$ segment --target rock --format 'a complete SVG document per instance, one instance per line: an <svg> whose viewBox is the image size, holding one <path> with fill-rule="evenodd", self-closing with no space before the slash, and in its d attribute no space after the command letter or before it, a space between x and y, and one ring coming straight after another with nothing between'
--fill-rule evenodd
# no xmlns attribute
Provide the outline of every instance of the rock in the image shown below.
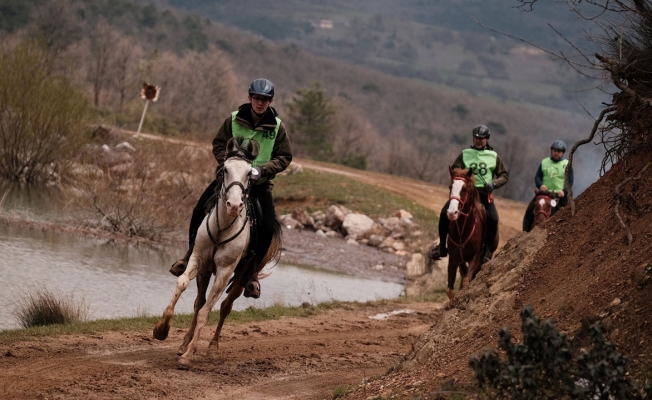
<svg viewBox="0 0 652 400"><path fill-rule="evenodd" d="M346 243L350 245L354 245L358 246L360 244L354 239L351 238L347 240Z"/></svg>
<svg viewBox="0 0 652 400"><path fill-rule="evenodd" d="M619 298L615 298L609 305L610 307L619 306L621 303L621 299Z"/></svg>
<svg viewBox="0 0 652 400"><path fill-rule="evenodd" d="M330 231L326 231L325 233L327 237L338 238L343 238L343 235L337 231L329 230Z"/></svg>
<svg viewBox="0 0 652 400"><path fill-rule="evenodd" d="M412 214L411 214L405 210L401 209L394 214L394 216L400 218L398 219L407 218L411 220L413 219L413 218Z"/></svg>
<svg viewBox="0 0 652 400"><path fill-rule="evenodd" d="M304 227L301 223L290 216L290 215L286 214L279 217L279 222L288 229L303 229Z"/></svg>
<svg viewBox="0 0 652 400"><path fill-rule="evenodd" d="M347 213L345 208L340 206L332 205L327 209L326 214L324 220L324 225L325 225L335 230L339 230L345 218Z"/></svg>
<svg viewBox="0 0 652 400"><path fill-rule="evenodd" d="M315 232L316 236L326 238L327 236L325 232L321 230L318 230Z"/></svg>
<svg viewBox="0 0 652 400"><path fill-rule="evenodd" d="M315 222L315 223L319 223L319 222L323 223L326 214L322 211L318 210L318 211L312 213L311 216Z"/></svg>
<svg viewBox="0 0 652 400"><path fill-rule="evenodd" d="M380 224L374 222L370 229L369 229L364 233L364 237L368 239L372 236L380 236L384 238L389 236L392 232Z"/></svg>
<svg viewBox="0 0 652 400"><path fill-rule="evenodd" d="M125 141L120 143L115 146L115 149L121 151L126 151L135 152L136 150L136 148L134 147L129 143Z"/></svg>
<svg viewBox="0 0 652 400"><path fill-rule="evenodd" d="M404 243L398 241L394 241L396 242L392 243L391 247L395 249L393 250L400 251L405 250L406 247Z"/></svg>
<svg viewBox="0 0 652 400"><path fill-rule="evenodd" d="M302 208L296 208L292 213L291 217L306 227L313 227L315 223L313 218Z"/></svg>
<svg viewBox="0 0 652 400"><path fill-rule="evenodd" d="M354 236L357 238L363 237L365 232L373 226L374 222L371 218L363 214L352 213L347 215L346 215L342 223L342 230L345 234Z"/></svg>
<svg viewBox="0 0 652 400"><path fill-rule="evenodd" d="M418 253L414 253L410 256L410 260L406 264L406 276L420 276L426 273L426 268L425 259L422 254Z"/></svg>
<svg viewBox="0 0 652 400"><path fill-rule="evenodd" d="M382 236L378 235L371 235L368 239L368 240L367 244L371 246L377 247L386 239Z"/></svg>

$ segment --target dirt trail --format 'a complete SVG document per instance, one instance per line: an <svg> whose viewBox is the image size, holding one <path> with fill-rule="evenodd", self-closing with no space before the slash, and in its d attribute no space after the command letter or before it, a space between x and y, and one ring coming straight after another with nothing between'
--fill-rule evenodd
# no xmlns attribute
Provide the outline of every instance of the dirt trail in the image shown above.
<svg viewBox="0 0 652 400"><path fill-rule="evenodd" d="M342 175L358 181L376 186L398 194L420 205L439 213L448 200L449 192L447 187L403 177L368 171L358 170L340 166L326 164L304 159L295 158L293 163L300 164L305 168ZM499 228L500 238L500 247L517 234L522 231L522 220L527 204L498 197L494 197L500 218ZM210 145L186 140L168 138L158 135L140 133L141 137L153 140L163 140L173 143L181 144L210 149ZM121 131L125 135L133 135L133 132ZM501 194L499 189L496 194Z"/></svg>
<svg viewBox="0 0 652 400"><path fill-rule="evenodd" d="M327 399L337 387L344 385L356 387L366 378L384 373L407 353L419 334L427 330L441 314L442 304L389 302L378 306L358 306L330 311L307 318L286 318L279 320L225 326L219 357L215 360L205 358L208 340L202 340L193 366L187 370L177 368L176 351L182 340L183 330L172 328L168 339L162 343L151 338L151 332L107 332L100 335L79 335L50 338L0 345L0 399L148 399L153 398L220 399ZM406 309L413 312L393 315L385 319L371 319L378 314ZM203 338L211 338L215 325L204 330Z"/></svg>
<svg viewBox="0 0 652 400"><path fill-rule="evenodd" d="M368 171L354 170L336 166L330 166L304 159L297 159L293 162L300 164L305 168L343 175L356 180L382 188L405 197L410 200L439 214L449 197L449 191L447 187L403 177L384 174ZM500 218L499 228L500 236L500 247L522 230L522 220L527 205L520 202L494 197Z"/></svg>

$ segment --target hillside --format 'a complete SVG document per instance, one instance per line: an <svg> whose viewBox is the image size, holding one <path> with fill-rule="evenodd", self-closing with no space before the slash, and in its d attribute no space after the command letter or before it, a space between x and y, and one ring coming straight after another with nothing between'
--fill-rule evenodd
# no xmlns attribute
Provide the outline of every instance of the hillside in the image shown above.
<svg viewBox="0 0 652 400"><path fill-rule="evenodd" d="M21 5L20 24L0 25L8 46L25 34L21 28L47 37L56 68L85 89L96 105L98 122L136 130L142 111L142 101L137 97L143 80L155 82L164 88L160 100L149 109L144 126L145 131L210 140L216 127L228 112L247 100L241 90L252 78L266 76L277 84L278 94L274 104L287 124L287 105L298 89L318 81L337 106L337 132L356 137L363 149L368 169L444 184L448 181L447 166L470 142L470 131L476 124L485 123L495 132L491 141L512 173L510 183L501 190L504 197L526 200L531 196L532 177L539 161L547 155L549 143L558 137L570 143L584 136L592 122L590 118L569 111L473 95L438 83L398 77L384 72L312 54L293 44L271 41L196 15L128 1L88 0L58 3L53 0L35 0ZM576 159L576 193L595 180L599 155L588 151ZM504 58L520 65L529 58L524 54L514 54ZM96 73L90 65L102 61L109 66L104 74ZM547 71L554 68L548 59L540 67ZM103 45L112 51L99 52ZM62 10L57 4L68 4Z"/></svg>
<svg viewBox="0 0 652 400"><path fill-rule="evenodd" d="M397 76L420 79L503 100L528 102L583 113L578 100L593 110L605 97L598 91L585 91L596 83L578 74L564 63L550 61L550 57L534 47L490 31L472 19L477 18L482 24L552 50L572 51L565 38L579 45L590 54L591 47L585 39L585 32L590 31L591 23L576 16L566 8L540 1L534 14L519 10L520 3L514 0L468 1L439 2L418 0L398 2L389 0L319 1L287 0L270 4L258 0L247 2L199 0L188 1L162 0L160 4L167 4L205 15L212 19L256 34L279 43L291 44L311 53L382 71ZM547 24L552 24L564 37L555 32Z"/></svg>
<svg viewBox="0 0 652 400"><path fill-rule="evenodd" d="M383 394L383 399L395 394L401 399L409 393L426 394L444 387L473 391L472 375L468 365L469 358L489 347L497 348L500 328L507 327L518 337L520 322L519 313L524 305L531 305L539 317L553 319L557 328L568 333L575 346L584 347L590 345L587 326L601 320L607 336L621 352L633 360L632 377L639 379L647 377L652 366L652 344L649 340L652 328L647 319L652 298L649 289L652 273L649 260L652 219L652 179L645 177L624 182L620 214L631 230L635 242L628 246L624 230L617 223L614 212L615 199L611 195L616 185L637 175L649 162L649 156L641 152L623 160L577 199L577 213L572 217L568 208L557 214L540 229L514 237L459 297L459 302L450 308L413 346L396 371L377 378L364 391L360 389L346 398L362 399Z"/></svg>

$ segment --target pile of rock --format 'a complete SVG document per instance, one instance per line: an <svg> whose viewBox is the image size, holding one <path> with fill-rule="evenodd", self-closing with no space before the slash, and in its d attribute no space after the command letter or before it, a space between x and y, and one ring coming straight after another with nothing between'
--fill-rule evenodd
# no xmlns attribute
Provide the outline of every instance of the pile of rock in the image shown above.
<svg viewBox="0 0 652 400"><path fill-rule="evenodd" d="M279 220L286 229L308 229L314 231L317 236L342 238L352 245L366 245L375 247L382 251L409 258L407 262L408 275L413 274L417 275L425 273L426 266L425 258L422 254L424 236L418 224L412 221L413 216L405 210L400 210L390 217L374 220L366 215L354 212L343 206L337 205L331 205L325 212L317 211L310 214L302 208L297 208L290 214L280 215Z"/></svg>

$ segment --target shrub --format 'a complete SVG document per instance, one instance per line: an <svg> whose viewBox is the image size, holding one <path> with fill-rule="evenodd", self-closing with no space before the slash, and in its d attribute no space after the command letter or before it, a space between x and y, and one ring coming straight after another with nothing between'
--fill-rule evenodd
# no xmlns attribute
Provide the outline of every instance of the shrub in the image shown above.
<svg viewBox="0 0 652 400"><path fill-rule="evenodd" d="M558 332L551 320L546 320L542 325L530 306L526 306L521 312L523 343L519 344L513 343L511 334L504 328L500 333L499 345L508 359L502 360L495 350L487 350L480 357L474 356L470 359L470 365L480 386L490 398L513 399L643 399L643 392L647 393L647 399L652 393L648 382L642 391L629 379L627 372L630 362L628 358L620 354L612 343L606 341L599 323L594 324L591 328L591 338L593 345L590 351L583 351L578 354L573 350L566 334Z"/></svg>
<svg viewBox="0 0 652 400"><path fill-rule="evenodd" d="M82 93L78 91L66 80L51 75L46 60L46 54L43 48L35 42L27 41L9 52L0 55L0 175L11 180L27 182L45 181L55 178L76 152L85 139L84 133L85 119L87 115L87 102Z"/></svg>
<svg viewBox="0 0 652 400"><path fill-rule="evenodd" d="M66 295L57 291L52 291L44 287L36 287L29 291L25 292L22 297L18 299L16 308L14 314L21 326L25 328L58 324L66 324L81 321L87 319L88 309L88 305L84 299L77 299L72 295Z"/></svg>

